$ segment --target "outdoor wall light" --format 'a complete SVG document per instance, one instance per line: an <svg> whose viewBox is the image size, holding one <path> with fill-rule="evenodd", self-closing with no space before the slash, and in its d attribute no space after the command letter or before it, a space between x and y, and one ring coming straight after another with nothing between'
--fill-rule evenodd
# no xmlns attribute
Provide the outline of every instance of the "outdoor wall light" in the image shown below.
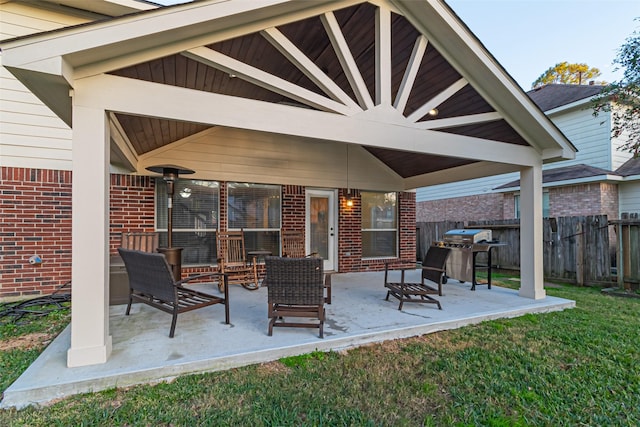
<svg viewBox="0 0 640 427"><path fill-rule="evenodd" d="M353 207L354 203L350 190L348 190L348 193L346 197L346 206L349 207Z"/></svg>

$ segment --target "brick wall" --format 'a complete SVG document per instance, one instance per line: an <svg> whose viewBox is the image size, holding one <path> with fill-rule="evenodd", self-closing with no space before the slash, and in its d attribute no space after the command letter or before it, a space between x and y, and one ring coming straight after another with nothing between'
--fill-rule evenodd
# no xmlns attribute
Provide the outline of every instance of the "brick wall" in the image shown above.
<svg viewBox="0 0 640 427"><path fill-rule="evenodd" d="M155 180L147 176L121 175L112 174L110 178L110 255L116 255L121 241L121 234L125 232L151 232L155 231L154 209L155 205Z"/></svg>
<svg viewBox="0 0 640 427"><path fill-rule="evenodd" d="M71 172L64 171L1 167L0 190L0 298L21 297L38 294L50 294L59 286L71 280ZM41 265L31 265L28 261L32 255L39 255L43 261Z"/></svg>
<svg viewBox="0 0 640 427"><path fill-rule="evenodd" d="M514 197L516 193L497 193L422 202L417 203L416 216L418 222L447 221L469 221L507 219L512 219L516 217ZM549 217L600 215L604 214L611 218L618 218L618 186L610 183L590 183L571 186L553 187L549 189Z"/></svg>
<svg viewBox="0 0 640 427"><path fill-rule="evenodd" d="M509 217L505 217L503 195L498 193L485 194L430 201L424 201L416 203L416 218L418 222L445 221L467 221L471 220L475 221L482 220L513 218L513 216Z"/></svg>
<svg viewBox="0 0 640 427"><path fill-rule="evenodd" d="M616 185L607 183L591 183L578 185L553 188L549 190L550 217L571 216L581 216L605 214L612 218L616 218L618 210L618 194Z"/></svg>
<svg viewBox="0 0 640 427"><path fill-rule="evenodd" d="M72 179L70 171L60 171L2 167L0 186L0 236L2 240L0 244L0 298L22 297L39 294L50 294L59 286L71 280L71 193ZM113 174L110 178L110 224L109 249L110 255L116 255L122 232L154 231L155 181L152 177ZM338 267L340 272L379 270L384 268L384 259L362 260L361 239L361 209L359 192L352 190L355 204L351 207L346 206L346 192L343 188L339 193L339 230ZM415 260L415 193L399 193L398 203L399 221L399 259ZM305 229L305 187L288 185L283 187L282 197L283 229ZM223 182L220 186L220 228L226 230L226 197L227 185ZM210 271L210 267L183 268L183 277L200 272ZM33 255L39 255L43 260L42 266L34 266L27 261Z"/></svg>

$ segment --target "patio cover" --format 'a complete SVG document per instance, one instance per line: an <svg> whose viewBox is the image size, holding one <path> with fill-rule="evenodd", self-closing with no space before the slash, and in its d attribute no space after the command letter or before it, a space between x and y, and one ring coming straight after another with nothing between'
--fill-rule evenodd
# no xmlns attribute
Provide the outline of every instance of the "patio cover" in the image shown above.
<svg viewBox="0 0 640 427"><path fill-rule="evenodd" d="M521 297L544 298L542 259L542 163L573 158L576 149L533 103L444 2L437 0L390 0L362 1L206 0L137 13L118 18L1 42L3 64L73 129L73 246L72 264L73 298L71 346L68 352L68 367L106 362L111 350L108 311L109 172L115 170L144 174L148 165L175 162L197 171L194 178L393 191L407 191L423 186L516 171L521 174Z"/></svg>

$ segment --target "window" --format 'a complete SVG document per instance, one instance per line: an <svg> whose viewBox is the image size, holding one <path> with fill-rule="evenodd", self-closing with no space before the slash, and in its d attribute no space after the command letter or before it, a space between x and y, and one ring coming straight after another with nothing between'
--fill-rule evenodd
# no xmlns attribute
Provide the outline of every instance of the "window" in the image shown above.
<svg viewBox="0 0 640 427"><path fill-rule="evenodd" d="M266 250L277 256L280 252L281 204L281 188L277 185L272 185L241 183L228 183L228 230L235 230L243 229L245 233L245 245L247 251L260 250Z"/></svg>
<svg viewBox="0 0 640 427"><path fill-rule="evenodd" d="M397 256L397 230L398 226L397 221L397 197L395 192L387 193L361 192L362 216L362 254L363 258L374 257L393 257Z"/></svg>
<svg viewBox="0 0 640 427"><path fill-rule="evenodd" d="M550 215L549 195L548 191L543 191L543 217L547 219ZM520 212L520 195L516 194L514 197L515 207L515 214L517 219L521 219Z"/></svg>
<svg viewBox="0 0 640 427"><path fill-rule="evenodd" d="M219 183L211 181L187 180L179 179L175 185L173 201L172 246L184 248L182 254L182 265L210 265L215 262L216 257L215 248L215 233L218 227L219 213ZM168 226L167 193L166 184L163 179L156 179L156 229L160 234L160 246L166 247L168 242L167 230Z"/></svg>

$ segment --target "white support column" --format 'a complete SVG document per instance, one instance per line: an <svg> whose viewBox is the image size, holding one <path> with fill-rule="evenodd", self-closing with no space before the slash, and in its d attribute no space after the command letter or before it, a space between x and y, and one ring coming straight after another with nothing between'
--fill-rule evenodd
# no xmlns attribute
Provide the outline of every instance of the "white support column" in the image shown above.
<svg viewBox="0 0 640 427"><path fill-rule="evenodd" d="M521 283L519 295L526 298L541 299L545 297L543 273L543 220L542 215L543 211L542 194L542 165L523 168L520 173L520 224L521 234L520 238L521 270Z"/></svg>
<svg viewBox="0 0 640 427"><path fill-rule="evenodd" d="M109 274L108 248L109 200L109 136L106 112L102 109L77 105L74 98L72 144L73 176L72 199L72 297L71 320L71 346L67 354L67 367L73 367L105 363L110 355L112 348L112 341L109 332L109 292L108 288Z"/></svg>

